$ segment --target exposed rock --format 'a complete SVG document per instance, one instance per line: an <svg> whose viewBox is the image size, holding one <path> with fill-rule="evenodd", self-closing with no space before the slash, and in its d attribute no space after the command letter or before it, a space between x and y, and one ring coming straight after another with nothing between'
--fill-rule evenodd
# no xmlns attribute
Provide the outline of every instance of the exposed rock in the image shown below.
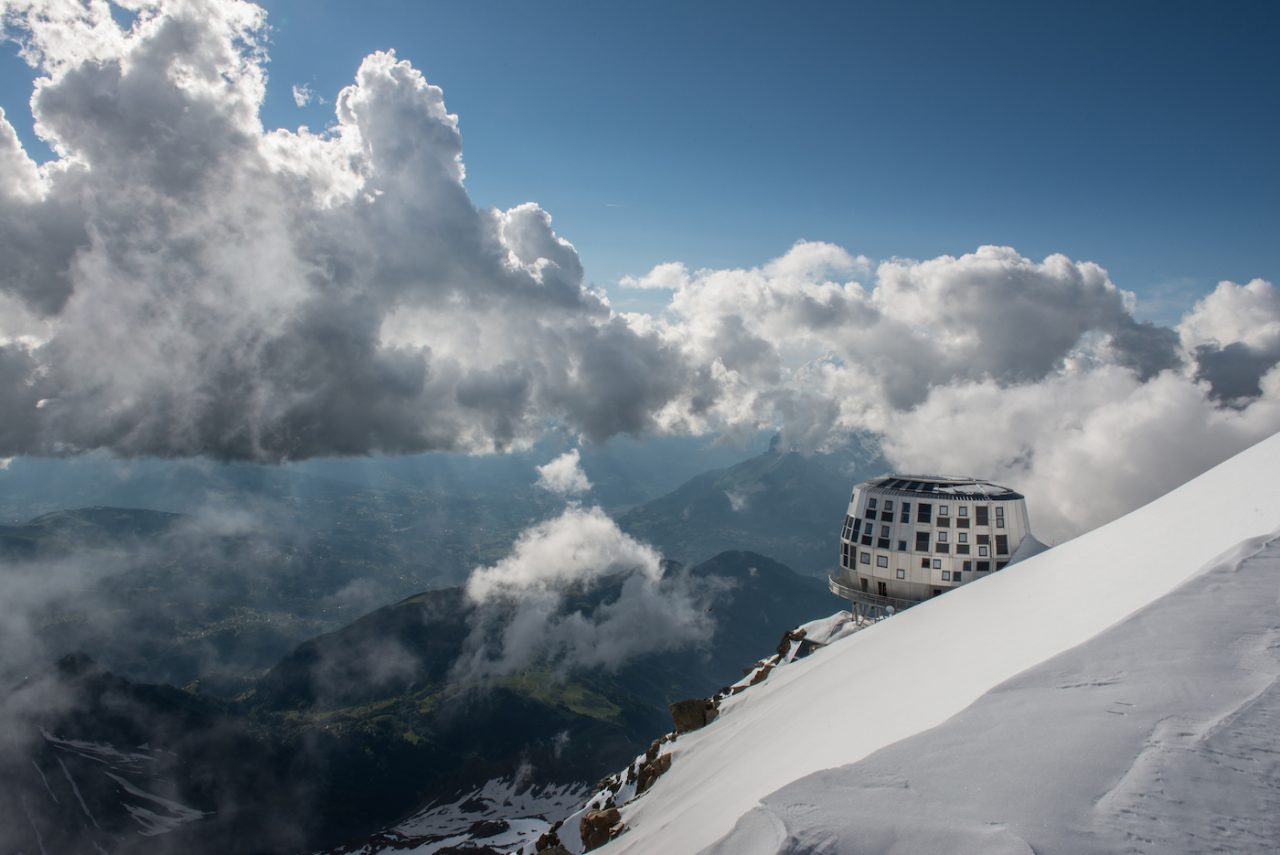
<svg viewBox="0 0 1280 855"><path fill-rule="evenodd" d="M714 720L718 714L718 702L714 699L689 699L676 702L669 707L677 735L699 729Z"/></svg>
<svg viewBox="0 0 1280 855"><path fill-rule="evenodd" d="M637 779L637 794L645 792L660 776L670 769L672 760L671 754L663 754L641 765Z"/></svg>
<svg viewBox="0 0 1280 855"><path fill-rule="evenodd" d="M777 647L776 652L779 657L786 657L789 651L792 642L804 639L807 631L801 627L793 630L789 630L784 633Z"/></svg>
<svg viewBox="0 0 1280 855"><path fill-rule="evenodd" d="M585 853L598 848L622 833L626 829L619 812L615 806L600 810L591 810L584 814L580 822L580 834Z"/></svg>

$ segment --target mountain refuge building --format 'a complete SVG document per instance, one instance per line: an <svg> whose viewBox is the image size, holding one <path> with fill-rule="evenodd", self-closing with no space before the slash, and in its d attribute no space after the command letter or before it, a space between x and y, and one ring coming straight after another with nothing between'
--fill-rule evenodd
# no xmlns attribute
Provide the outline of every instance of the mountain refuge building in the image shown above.
<svg viewBox="0 0 1280 855"><path fill-rule="evenodd" d="M852 602L855 614L880 618L997 571L1047 548L1032 536L1024 497L1010 488L974 478L893 474L864 482L854 487L841 532L840 567L828 577L830 591Z"/></svg>

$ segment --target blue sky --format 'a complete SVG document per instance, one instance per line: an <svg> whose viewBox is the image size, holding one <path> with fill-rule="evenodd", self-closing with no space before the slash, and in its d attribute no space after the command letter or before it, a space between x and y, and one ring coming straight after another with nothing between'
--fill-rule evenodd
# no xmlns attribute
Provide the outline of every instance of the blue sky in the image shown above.
<svg viewBox="0 0 1280 855"><path fill-rule="evenodd" d="M1009 244L1033 258L1057 251L1104 264L1119 284L1151 300L1139 313L1166 321L1220 279L1280 278L1280 72L1274 56L1280 25L1276 4L1092 3L860 3L320 2L266 1L272 25L271 83L263 118L268 125L322 127L331 119L332 98L369 51L392 46L444 89L449 108L461 117L470 192L478 203L505 207L534 199L553 213L556 227L582 254L590 279L625 300L612 285L620 277L677 258L692 266L748 266L778 255L799 238L828 240L874 258L962 253L984 243ZM28 75L11 45L4 51L0 103L29 139ZM303 82L331 103L296 107L289 88Z"/></svg>

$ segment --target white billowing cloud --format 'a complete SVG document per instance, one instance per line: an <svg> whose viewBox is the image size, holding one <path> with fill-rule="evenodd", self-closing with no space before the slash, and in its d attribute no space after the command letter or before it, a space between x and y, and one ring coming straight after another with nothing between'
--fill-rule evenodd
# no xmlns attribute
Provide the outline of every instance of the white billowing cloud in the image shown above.
<svg viewBox="0 0 1280 855"><path fill-rule="evenodd" d="M886 436L883 453L903 469L977 475L1011 485L1026 495L1035 533L1043 540L1061 540L1103 524L1159 496L1280 429L1280 368L1264 377L1265 394L1241 410L1216 406L1206 385L1169 370L1143 383L1131 372L1113 365L1086 371L1060 374L1037 383L1003 387L991 380L936 388L921 406L897 415Z"/></svg>
<svg viewBox="0 0 1280 855"><path fill-rule="evenodd" d="M723 584L665 569L656 551L628 536L599 508L568 507L557 517L532 526L518 537L509 556L491 566L474 569L465 590L476 607L467 651L456 666L460 675L483 679L538 665L566 670L597 667L614 670L635 656L679 648L709 638L715 627L705 607ZM618 584L617 597L586 610L565 608L570 592L583 594L607 580Z"/></svg>
<svg viewBox="0 0 1280 855"><path fill-rule="evenodd" d="M526 444L555 422L592 439L655 429L654 415L689 383L688 368L657 336L637 333L584 284L576 250L552 231L548 214L532 204L505 211L477 209L466 194L457 119L445 109L442 91L390 51L369 55L335 102L335 123L326 133L263 129L258 115L265 90L265 14L241 0L165 0L135 3L137 18L127 31L113 22L108 4L5 2L5 24L39 74L32 103L38 131L60 157L40 167L29 158L7 120L0 120L0 296L19 302L44 325L40 336L0 339L0 454L65 454L103 447L124 455L192 455L277 460L317 455L445 449L483 451Z"/></svg>
<svg viewBox="0 0 1280 855"><path fill-rule="evenodd" d="M568 451L546 464L536 467L539 477L536 485L552 493L569 496L588 492L592 485L580 466L580 454L577 448Z"/></svg>
<svg viewBox="0 0 1280 855"><path fill-rule="evenodd" d="M1195 355L1197 376L1210 382L1216 398L1230 402L1248 401L1261 394L1260 379L1280 361L1280 291L1270 282L1256 279L1245 285L1224 281L1210 294L1198 302L1177 327L1184 348Z"/></svg>
<svg viewBox="0 0 1280 855"><path fill-rule="evenodd" d="M1024 490L1030 477L1058 509L1040 516L1065 533L1107 516L1097 509L1139 500L1120 469L1091 468L1090 490L1122 498L1099 503L1064 468L1041 465L1066 447L1105 460L1096 430L1110 430L1116 459L1141 459L1143 443L1160 448L1160 425L1124 408L1128 399L1163 408L1203 444L1168 471L1190 471L1253 437L1276 429L1274 370L1280 359L1280 309L1271 283L1221 284L1174 328L1135 321L1133 300L1099 265L1054 254L1037 261L999 245L931 259L872 262L830 243L803 241L759 267L693 270L676 260L621 283L670 293L662 313L615 314L602 294L585 286L581 259L537 204L479 210L466 194L460 130L439 88L391 51L370 54L335 100L334 124L325 133L263 129L259 114L266 88L264 11L242 0L137 0L129 28L117 25L106 2L2 0L6 30L39 74L31 102L37 129L58 157L38 166L5 117L0 122L0 455L75 453L101 447L122 455L197 455L264 460L433 449L484 451L527 445L553 424L593 441L621 433L697 433L781 427L786 445L821 450L853 431L885 432L903 468L951 468L981 476L1005 471ZM927 420L944 416L969 425L974 438L934 440ZM1100 414L1117 413L1145 428L1116 431ZM1000 467L1015 447L1035 468Z"/></svg>
<svg viewBox="0 0 1280 855"><path fill-rule="evenodd" d="M303 84L294 84L291 88L291 93L294 101L297 107L301 108L313 103L324 104L325 100L311 89L310 84L305 83Z"/></svg>

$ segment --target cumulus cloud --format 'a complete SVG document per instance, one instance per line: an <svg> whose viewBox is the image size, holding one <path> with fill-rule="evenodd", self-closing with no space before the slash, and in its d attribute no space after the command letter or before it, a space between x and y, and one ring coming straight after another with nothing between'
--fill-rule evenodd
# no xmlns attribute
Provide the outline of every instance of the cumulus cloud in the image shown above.
<svg viewBox="0 0 1280 855"><path fill-rule="evenodd" d="M831 243L803 241L758 267L695 270L675 259L619 284L668 293L667 306L655 314L618 314L585 280L579 254L533 202L506 210L478 209L467 195L459 122L421 72L389 51L369 55L334 101L334 123L325 133L264 129L259 116L266 86L265 13L243 0L140 1L127 29L114 22L108 5L2 0L7 32L38 73L31 103L37 130L58 156L37 166L5 117L0 123L0 455L73 453L101 447L123 455L197 455L265 460L434 449L488 451L528 445L552 425L596 442L617 434L734 432L779 427L788 447L828 449L856 430L886 434L898 466L938 468L1048 480L1052 470L1002 467L1000 460L1049 460L1062 447L1101 448L1102 412L1123 412L1127 400L1175 409L1205 449L1164 470L1182 475L1277 427L1273 374L1280 359L1280 298L1271 282L1222 283L1173 327L1138 321L1134 301L1099 264L1054 254L1037 261L1001 245L927 259L870 260ZM1076 509L1089 499L1064 475L1044 487L1063 533L1105 516ZM1141 460L1143 447L1160 447L1162 424L1134 413L1116 455ZM1140 498L1098 470L1091 485L1132 502ZM941 422L927 420L952 417L983 440L960 439ZM1056 417L1010 419L1036 400Z"/></svg>
<svg viewBox="0 0 1280 855"><path fill-rule="evenodd" d="M588 492L592 485L580 466L580 451L574 448L544 465L536 467L539 477L536 485L547 491L566 496Z"/></svg>
<svg viewBox="0 0 1280 855"><path fill-rule="evenodd" d="M473 570L466 587L467 596L476 606L467 649L457 665L459 674L473 679L484 679L536 666L567 670L586 667L612 670L639 655L680 648L709 638L715 627L706 606L724 584L714 579L696 579L665 564L655 550L625 534L600 508L567 507L559 516L532 526L519 536L509 556L493 565ZM601 600L591 598L603 586L611 586L612 596Z"/></svg>
<svg viewBox="0 0 1280 855"><path fill-rule="evenodd" d="M9 416L0 435L0 454L63 454L104 447L122 454L191 455L277 460L321 454L498 449L529 442L555 420L591 438L652 429L653 415L687 383L685 365L656 336L643 336L611 314L601 296L586 287L574 247L553 232L548 214L530 203L507 211L478 209L466 195L458 120L446 110L442 91L390 51L369 55L336 100L334 125L324 133L263 129L258 115L265 90L265 16L260 8L237 0L170 0L140 4L128 31L114 23L107 4L5 4L5 22L39 75L31 103L38 131L59 157L37 167L5 118L0 126L0 292L45 324L40 336L0 341L0 405Z"/></svg>

